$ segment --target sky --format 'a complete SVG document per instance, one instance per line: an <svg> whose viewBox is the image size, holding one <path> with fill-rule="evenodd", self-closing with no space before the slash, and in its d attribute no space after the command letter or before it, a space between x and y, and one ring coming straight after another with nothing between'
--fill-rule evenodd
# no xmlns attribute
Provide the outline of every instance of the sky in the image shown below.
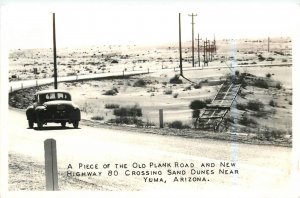
<svg viewBox="0 0 300 198"><path fill-rule="evenodd" d="M75 47L95 45L131 45L135 44L140 45L153 45L174 42L178 42L178 13L181 13L182 35L182 41L190 41L192 33L191 26L191 17L187 15L193 13L198 15L194 18L195 26L195 35L199 34L201 38L205 38L212 39L215 34L216 39L255 38L260 38L286 36L293 36L296 31L296 26L294 21L299 19L296 13L299 12L299 5L291 1L277 1L279 2L262 1L258 2L250 1L242 3L238 1L212 1L213 3L206 1L187 1L181 0L169 1L147 1L127 0L119 1L115 0L111 1L85 1L89 3L82 3L82 1L65 1L59 4L57 0L52 3L38 3L35 1L24 3L17 2L2 4L3 8L1 14L2 26L5 31L5 39L9 49L26 48L48 48L52 47L52 13L56 14L56 27L57 47Z"/></svg>

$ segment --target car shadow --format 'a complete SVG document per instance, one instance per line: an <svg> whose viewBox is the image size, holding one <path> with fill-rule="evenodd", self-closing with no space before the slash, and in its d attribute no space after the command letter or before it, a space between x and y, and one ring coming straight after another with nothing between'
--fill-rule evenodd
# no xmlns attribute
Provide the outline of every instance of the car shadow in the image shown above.
<svg viewBox="0 0 300 198"><path fill-rule="evenodd" d="M39 127L34 127L33 129L37 131L43 131L56 130L71 130L69 129L73 130L81 129L78 127L79 128L69 127L65 126L67 127L55 126L42 126L44 127L40 130L37 128ZM27 129L29 129L28 127Z"/></svg>

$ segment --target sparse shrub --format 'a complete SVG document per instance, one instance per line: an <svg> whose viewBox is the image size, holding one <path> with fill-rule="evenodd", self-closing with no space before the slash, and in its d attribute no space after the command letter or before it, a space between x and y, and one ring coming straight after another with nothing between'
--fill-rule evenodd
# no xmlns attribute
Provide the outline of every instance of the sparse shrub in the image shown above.
<svg viewBox="0 0 300 198"><path fill-rule="evenodd" d="M271 140L272 138L275 139L279 139L283 137L286 133L285 131L275 129L273 130L265 130L263 134L264 134L264 136L267 140Z"/></svg>
<svg viewBox="0 0 300 198"><path fill-rule="evenodd" d="M287 62L287 59L282 59L282 62Z"/></svg>
<svg viewBox="0 0 300 198"><path fill-rule="evenodd" d="M258 55L258 59L259 61L263 61L267 58L264 57L260 54Z"/></svg>
<svg viewBox="0 0 300 198"><path fill-rule="evenodd" d="M247 107L249 110L258 111L260 111L264 108L264 104L261 102L257 100L252 100L248 102Z"/></svg>
<svg viewBox="0 0 300 198"><path fill-rule="evenodd" d="M252 119L247 116L241 116L243 117L239 120L239 124L246 126L250 126L250 125L254 126L258 123L256 121Z"/></svg>
<svg viewBox="0 0 300 198"><path fill-rule="evenodd" d="M171 128L181 129L183 125L181 121L173 121L173 122L168 124L168 127Z"/></svg>
<svg viewBox="0 0 300 198"><path fill-rule="evenodd" d="M167 85L167 82L162 82L163 85Z"/></svg>
<svg viewBox="0 0 300 198"><path fill-rule="evenodd" d="M108 90L102 95L116 95L118 93L118 89L114 87L110 90Z"/></svg>
<svg viewBox="0 0 300 198"><path fill-rule="evenodd" d="M186 125L184 125L181 121L175 120L177 121L174 121L168 124L169 129L170 128L181 129L186 128L190 128L190 126Z"/></svg>
<svg viewBox="0 0 300 198"><path fill-rule="evenodd" d="M173 84L182 84L182 80L180 79L180 75L175 75L175 76L171 78L169 82Z"/></svg>
<svg viewBox="0 0 300 198"><path fill-rule="evenodd" d="M278 89L281 89L282 87L281 83L277 82L279 83L276 83L275 87Z"/></svg>
<svg viewBox="0 0 300 198"><path fill-rule="evenodd" d="M174 93L173 96L173 98L177 98L179 94L178 93Z"/></svg>
<svg viewBox="0 0 300 198"><path fill-rule="evenodd" d="M276 59L272 57L269 57L265 60L268 61L274 61Z"/></svg>
<svg viewBox="0 0 300 198"><path fill-rule="evenodd" d="M277 106L276 102L274 100L270 100L269 105L273 107Z"/></svg>
<svg viewBox="0 0 300 198"><path fill-rule="evenodd" d="M268 89L269 87L268 83L263 79L256 79L254 83L254 86L262 88Z"/></svg>
<svg viewBox="0 0 300 198"><path fill-rule="evenodd" d="M239 70L236 70L235 73L236 76L239 76L240 73Z"/></svg>
<svg viewBox="0 0 300 198"><path fill-rule="evenodd" d="M141 79L140 79L136 81L133 86L136 87L145 87L146 85L146 84L145 80Z"/></svg>
<svg viewBox="0 0 300 198"><path fill-rule="evenodd" d="M113 114L116 116L125 117L129 116L134 117L141 117L142 115L142 109L137 105L135 105L131 107L130 106L128 107L123 107L115 109L114 108Z"/></svg>
<svg viewBox="0 0 300 198"><path fill-rule="evenodd" d="M194 85L195 90L196 89L198 89L202 88L202 84L200 83L198 83Z"/></svg>
<svg viewBox="0 0 300 198"><path fill-rule="evenodd" d="M191 90L191 86L188 86L184 88L183 91Z"/></svg>
<svg viewBox="0 0 300 198"><path fill-rule="evenodd" d="M270 78L271 76L270 72L269 74L268 72L266 75L267 78Z"/></svg>
<svg viewBox="0 0 300 198"><path fill-rule="evenodd" d="M195 100L191 102L189 106L191 109L202 109L206 107L207 103L201 100Z"/></svg>
<svg viewBox="0 0 300 198"><path fill-rule="evenodd" d="M192 118L198 118L200 115L200 110L198 109L194 109L192 113Z"/></svg>
<svg viewBox="0 0 300 198"><path fill-rule="evenodd" d="M172 90L170 89L166 90L164 92L165 95L171 95L172 94Z"/></svg>
<svg viewBox="0 0 300 198"><path fill-rule="evenodd" d="M203 101L207 104L211 104L212 100L213 99L208 99L210 98L206 99Z"/></svg>
<svg viewBox="0 0 300 198"><path fill-rule="evenodd" d="M108 90L102 95L116 95L117 93L113 90Z"/></svg>
<svg viewBox="0 0 300 198"><path fill-rule="evenodd" d="M91 119L94 120L100 121L105 119L104 118L103 116L92 116Z"/></svg>
<svg viewBox="0 0 300 198"><path fill-rule="evenodd" d="M119 104L105 104L105 108L108 109L114 109L119 108Z"/></svg>
<svg viewBox="0 0 300 198"><path fill-rule="evenodd" d="M127 124L129 125L134 124L138 126L143 126L143 121L139 119L136 117L118 117L114 119L111 119L107 122L111 123L122 124Z"/></svg>
<svg viewBox="0 0 300 198"><path fill-rule="evenodd" d="M289 105L292 105L292 101L289 101Z"/></svg>
<svg viewBox="0 0 300 198"><path fill-rule="evenodd" d="M270 113L272 113L272 110L271 112L265 111L257 111L251 114L251 115L257 118L260 118L265 117Z"/></svg>
<svg viewBox="0 0 300 198"><path fill-rule="evenodd" d="M237 109L242 110L246 110L247 106L246 104L238 103L237 102L236 107Z"/></svg>

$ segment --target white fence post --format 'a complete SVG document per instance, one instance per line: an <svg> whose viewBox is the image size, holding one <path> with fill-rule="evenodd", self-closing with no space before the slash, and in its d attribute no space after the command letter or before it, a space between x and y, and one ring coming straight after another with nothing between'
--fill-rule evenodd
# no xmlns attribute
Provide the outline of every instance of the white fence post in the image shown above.
<svg viewBox="0 0 300 198"><path fill-rule="evenodd" d="M159 116L160 128L163 128L164 123L163 122L163 109L159 109Z"/></svg>
<svg viewBox="0 0 300 198"><path fill-rule="evenodd" d="M48 139L44 141L45 159L45 166L46 184L46 190L49 191L57 191L58 189L58 178L57 161L56 142L54 139Z"/></svg>

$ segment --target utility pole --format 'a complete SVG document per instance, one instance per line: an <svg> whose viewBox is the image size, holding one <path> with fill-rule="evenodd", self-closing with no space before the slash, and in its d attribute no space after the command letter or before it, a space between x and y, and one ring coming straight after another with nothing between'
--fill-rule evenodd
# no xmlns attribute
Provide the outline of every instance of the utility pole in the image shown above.
<svg viewBox="0 0 300 198"><path fill-rule="evenodd" d="M181 13L179 13L179 57L180 55L179 59L180 65L179 64L180 70L180 75L183 76L182 63L182 53L181 38Z"/></svg>
<svg viewBox="0 0 300 198"><path fill-rule="evenodd" d="M210 40L208 40L208 60L211 61L211 49Z"/></svg>
<svg viewBox="0 0 300 198"><path fill-rule="evenodd" d="M268 37L268 51L269 53L269 49L270 45L269 46L270 42L270 37Z"/></svg>
<svg viewBox="0 0 300 198"><path fill-rule="evenodd" d="M53 47L54 63L54 89L57 89L57 70L56 55L56 37L55 22L55 13L53 13Z"/></svg>
<svg viewBox="0 0 300 198"><path fill-rule="evenodd" d="M192 24L191 22L192 26L192 65L194 68L194 23L195 25L194 20L194 16L196 16L198 15L193 13L190 15L188 15L192 17Z"/></svg>
<svg viewBox="0 0 300 198"><path fill-rule="evenodd" d="M199 34L198 32L198 38L196 39L198 42L198 65L200 68L200 46L199 41L200 43Z"/></svg>
<svg viewBox="0 0 300 198"><path fill-rule="evenodd" d="M208 58L207 55L208 57L207 50L207 44L208 42L206 37L206 40L204 42L204 65L208 66Z"/></svg>
<svg viewBox="0 0 300 198"><path fill-rule="evenodd" d="M214 53L216 56L216 45L215 34L214 36L214 43L213 41L214 49Z"/></svg>

